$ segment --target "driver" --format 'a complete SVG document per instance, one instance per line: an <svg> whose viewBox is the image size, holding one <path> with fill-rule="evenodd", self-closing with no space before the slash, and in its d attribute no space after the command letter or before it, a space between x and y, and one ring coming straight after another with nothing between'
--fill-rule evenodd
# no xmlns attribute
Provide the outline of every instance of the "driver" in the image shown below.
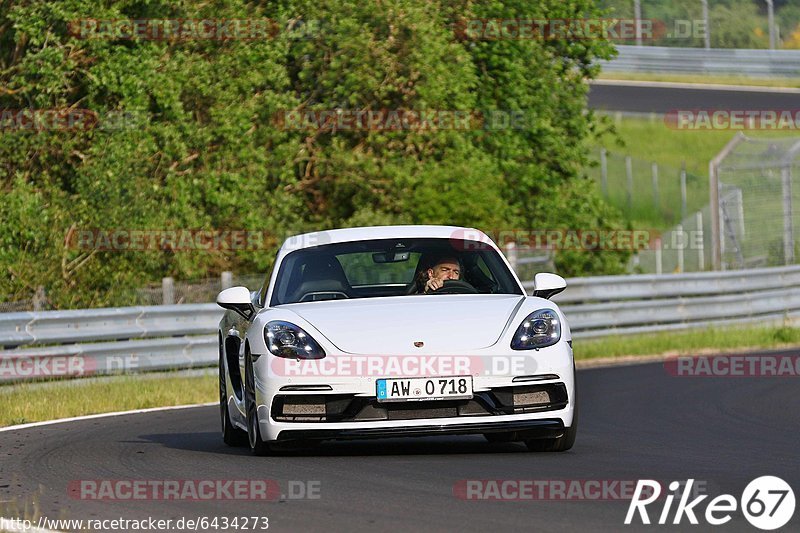
<svg viewBox="0 0 800 533"><path fill-rule="evenodd" d="M423 271L427 276L424 286L423 292L428 293L435 291L441 288L446 280L459 280L461 273L460 263L457 258L450 256L445 256L438 259L427 271Z"/></svg>

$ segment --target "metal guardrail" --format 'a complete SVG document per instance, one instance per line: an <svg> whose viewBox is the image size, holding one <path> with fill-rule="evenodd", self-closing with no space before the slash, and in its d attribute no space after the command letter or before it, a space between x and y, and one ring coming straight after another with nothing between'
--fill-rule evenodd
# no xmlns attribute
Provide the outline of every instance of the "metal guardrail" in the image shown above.
<svg viewBox="0 0 800 533"><path fill-rule="evenodd" d="M553 298L568 317L575 338L600 337L615 334L645 333L710 326L757 322L763 324L800 317L800 266L782 267L732 271L658 275L609 276L569 279L567 290ZM527 290L532 290L533 282L523 283Z"/></svg>
<svg viewBox="0 0 800 533"><path fill-rule="evenodd" d="M756 76L772 76L795 77L800 76L800 50L723 49L715 49L645 46L617 45L619 53L615 59L601 62L602 68L605 72L645 72L695 74L730 74Z"/></svg>
<svg viewBox="0 0 800 533"><path fill-rule="evenodd" d="M213 332L221 314L221 309L213 304L187 304L178 305L114 308L79 310L10 313L0 314L0 346L7 347L35 344L42 345L79 342L191 335Z"/></svg>
<svg viewBox="0 0 800 533"><path fill-rule="evenodd" d="M568 289L554 298L558 305L597 301L670 298L680 296L689 298L706 295L740 294L747 292L793 287L800 287L800 266L756 269L657 275L653 274L620 276L602 276L567 279ZM526 282L522 285L528 290L533 290L533 282Z"/></svg>
<svg viewBox="0 0 800 533"><path fill-rule="evenodd" d="M0 314L0 382L39 378L79 376L124 372L187 368L213 365L218 358L216 328L223 311L214 304L187 304L182 305L13 313ZM553 298L569 318L574 338L598 337L607 335L667 331L714 325L775 322L800 318L800 265L739 271L711 272L684 274L612 276L567 279L569 289ZM534 283L527 282L523 284L530 292Z"/></svg>
<svg viewBox="0 0 800 533"><path fill-rule="evenodd" d="M215 304L187 304L177 305L58 311L28 312L0 314L0 383L25 379L96 375L123 372L190 368L215 363L218 355L216 330L223 311Z"/></svg>

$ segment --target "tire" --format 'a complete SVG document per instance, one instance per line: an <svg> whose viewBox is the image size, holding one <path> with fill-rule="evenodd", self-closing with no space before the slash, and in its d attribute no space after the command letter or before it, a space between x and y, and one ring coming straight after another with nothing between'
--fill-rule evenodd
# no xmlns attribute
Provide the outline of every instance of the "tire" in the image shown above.
<svg viewBox="0 0 800 533"><path fill-rule="evenodd" d="M246 445L248 441L246 432L234 426L231 422L228 409L228 401L226 376L223 351L220 347L219 374L220 410L221 428L223 440L228 446L237 447Z"/></svg>
<svg viewBox="0 0 800 533"><path fill-rule="evenodd" d="M529 439L524 441L529 451L542 452L563 452L572 448L575 442L578 426L578 405L576 401L574 411L572 425L565 430L564 434L556 438L534 439Z"/></svg>
<svg viewBox="0 0 800 533"><path fill-rule="evenodd" d="M248 430L247 433L249 445L252 453L258 456L263 456L272 454L272 449L269 443L263 441L260 432L258 421L254 376L252 357L248 346L245 352L245 385L244 389L246 417Z"/></svg>

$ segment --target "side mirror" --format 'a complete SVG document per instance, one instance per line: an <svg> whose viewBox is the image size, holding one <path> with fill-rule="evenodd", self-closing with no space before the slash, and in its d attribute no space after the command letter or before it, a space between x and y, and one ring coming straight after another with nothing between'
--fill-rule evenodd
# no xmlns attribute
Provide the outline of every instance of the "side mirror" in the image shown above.
<svg viewBox="0 0 800 533"><path fill-rule="evenodd" d="M221 308L232 310L248 320L253 316L255 309L251 301L250 291L246 287L238 286L226 289L220 292L217 297L216 302Z"/></svg>
<svg viewBox="0 0 800 533"><path fill-rule="evenodd" d="M534 288L533 295L541 298L548 299L564 290L567 285L565 279L558 275L550 273L539 273L535 275L534 282Z"/></svg>

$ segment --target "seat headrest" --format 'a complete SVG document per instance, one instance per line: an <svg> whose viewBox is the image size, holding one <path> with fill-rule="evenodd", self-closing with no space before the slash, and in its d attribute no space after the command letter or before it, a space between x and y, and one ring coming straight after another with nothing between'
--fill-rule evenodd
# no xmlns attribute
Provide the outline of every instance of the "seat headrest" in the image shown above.
<svg viewBox="0 0 800 533"><path fill-rule="evenodd" d="M317 257L312 259L304 267L300 284L296 291L291 296L290 301L298 301L308 294L318 292L344 293L348 298L350 295L351 287L339 262L335 257Z"/></svg>

